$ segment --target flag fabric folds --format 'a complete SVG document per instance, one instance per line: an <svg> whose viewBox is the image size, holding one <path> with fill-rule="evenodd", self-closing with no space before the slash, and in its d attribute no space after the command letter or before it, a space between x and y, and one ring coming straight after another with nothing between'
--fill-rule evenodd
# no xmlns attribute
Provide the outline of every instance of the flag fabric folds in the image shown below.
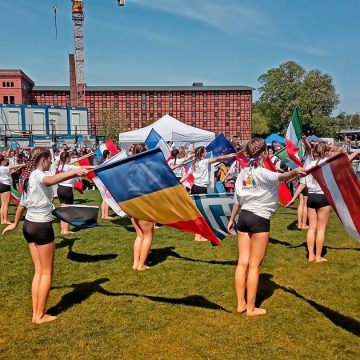
<svg viewBox="0 0 360 360"><path fill-rule="evenodd" d="M291 194L288 188L284 182L281 182L279 185L279 200L281 203L284 206L288 204L292 198ZM267 156L267 157L263 164L265 168L274 172L278 171L277 170L275 166L272 162L269 156Z"/></svg>
<svg viewBox="0 0 360 360"><path fill-rule="evenodd" d="M96 174L104 184L115 200L124 211L130 216L138 219L156 222L165 225L189 232L199 234L219 246L221 243L209 226L182 185L178 181L175 175L166 162L162 152L159 147L127 158L113 163L105 164L95 169Z"/></svg>
<svg viewBox="0 0 360 360"><path fill-rule="evenodd" d="M359 209L360 199L360 183L353 171L348 157L344 154L338 154L333 157L318 165L306 171L313 176L319 184L329 202L338 215L346 230L354 239L360 241L360 213Z"/></svg>
<svg viewBox="0 0 360 360"><path fill-rule="evenodd" d="M96 176L92 179L100 193L102 198L109 206L118 216L122 217L126 216L126 214L120 207L114 199L101 180ZM123 159L127 157L126 152L127 151L123 150L121 152L109 159L106 163L109 163L117 161Z"/></svg>
<svg viewBox="0 0 360 360"><path fill-rule="evenodd" d="M84 156L76 160L75 162L71 163L71 165L78 166L94 166L98 165L99 162L95 153L91 153L89 154ZM83 178L89 181L92 181L92 178L96 176L96 174L92 171L91 171L84 177Z"/></svg>
<svg viewBox="0 0 360 360"><path fill-rule="evenodd" d="M151 129L151 130L145 141L146 147L147 145L148 150L156 148L160 148L163 153L165 158L168 162L171 156L171 151L168 145L163 139L156 131L155 129Z"/></svg>
<svg viewBox="0 0 360 360"><path fill-rule="evenodd" d="M286 148L282 148L282 149L275 153L274 156L278 157L286 166L292 170L298 167L298 166L289 156Z"/></svg>
<svg viewBox="0 0 360 360"><path fill-rule="evenodd" d="M97 206L75 205L65 205L58 208L56 208L52 211L53 215L62 221L66 222L76 227L95 227L97 224L98 213L99 207Z"/></svg>
<svg viewBox="0 0 360 360"><path fill-rule="evenodd" d="M220 134L209 144L205 147L207 152L212 152L212 156L215 157L229 154L233 153L237 153L236 152L234 148L227 138L222 134ZM225 165L230 166L234 161L234 159L230 159L224 162L227 164Z"/></svg>
<svg viewBox="0 0 360 360"><path fill-rule="evenodd" d="M229 235L227 228L233 207L234 203L234 193L215 193L213 194L192 195L193 198L197 207L217 237L222 240ZM233 230L232 235L236 234ZM237 219L235 219L235 223L237 223Z"/></svg>
<svg viewBox="0 0 360 360"><path fill-rule="evenodd" d="M96 155L98 159L98 161L101 161L103 154L104 151L107 150L113 155L117 154L119 151L116 146L113 142L112 140L108 140L103 143L97 148L96 148L94 152Z"/></svg>
<svg viewBox="0 0 360 360"><path fill-rule="evenodd" d="M303 147L301 144L302 130L299 114L297 109L295 108L293 112L287 129L286 136L286 146L289 158L296 164L299 166L303 165L299 158L300 155L303 155L301 150L299 154L299 146Z"/></svg>
<svg viewBox="0 0 360 360"><path fill-rule="evenodd" d="M18 205L20 201L21 195L21 193L17 191L18 190L11 185L10 186L10 202L15 204Z"/></svg>

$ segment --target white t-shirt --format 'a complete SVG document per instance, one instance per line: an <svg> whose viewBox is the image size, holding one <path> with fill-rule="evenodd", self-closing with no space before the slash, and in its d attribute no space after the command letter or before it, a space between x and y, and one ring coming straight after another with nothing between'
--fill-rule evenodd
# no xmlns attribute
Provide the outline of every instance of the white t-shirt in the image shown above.
<svg viewBox="0 0 360 360"><path fill-rule="evenodd" d="M175 176L181 178L185 173L185 168L182 166L180 166L171 170L174 172ZM183 164L184 159L176 159L176 161L175 163L175 159L170 159L168 162L169 166L171 167L173 165L178 165Z"/></svg>
<svg viewBox="0 0 360 360"><path fill-rule="evenodd" d="M318 194L324 194L320 186L313 176L310 174L306 176L306 181L309 193ZM320 164L327 160L326 159L325 157L324 159L316 160L312 160L308 162L305 168L306 169L308 169Z"/></svg>
<svg viewBox="0 0 360 360"><path fill-rule="evenodd" d="M78 180L78 179L76 176L75 178L69 179L62 182L57 185L59 185L69 187L73 187L74 185ZM59 166L58 171L66 172L66 171L78 169L80 168L77 166L72 165L68 164L65 164L63 168L62 165Z"/></svg>
<svg viewBox="0 0 360 360"><path fill-rule="evenodd" d="M1 164L0 169L0 183L4 184L5 185L10 185L12 181L11 174L10 176L10 171L8 166L2 166Z"/></svg>
<svg viewBox="0 0 360 360"><path fill-rule="evenodd" d="M46 176L50 176L49 172L44 172L36 168L30 175L28 185L27 192L24 191L21 196L20 205L25 207L27 210L25 218L26 219L33 222L47 222L52 221L53 217L51 211L52 213L53 207L52 201L53 193L52 186L47 186L42 183L43 178Z"/></svg>
<svg viewBox="0 0 360 360"><path fill-rule="evenodd" d="M279 173L271 171L267 169L259 167L256 168L250 167L241 168L235 184L235 191L234 200L236 204L240 205L241 209L249 211L257 215L270 220L271 215L275 212L278 203Z"/></svg>
<svg viewBox="0 0 360 360"><path fill-rule="evenodd" d="M194 163L195 168L194 170L192 165L188 173L193 175L194 177L194 184L197 186L203 187L207 187L210 181L209 176L209 159L204 159Z"/></svg>

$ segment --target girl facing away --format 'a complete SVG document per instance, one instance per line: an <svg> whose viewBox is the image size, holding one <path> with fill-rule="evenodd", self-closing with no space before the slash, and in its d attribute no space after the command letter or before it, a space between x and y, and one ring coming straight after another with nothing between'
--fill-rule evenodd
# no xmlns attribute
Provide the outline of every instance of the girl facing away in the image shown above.
<svg viewBox="0 0 360 360"><path fill-rule="evenodd" d="M31 287L33 312L31 321L35 324L39 324L55 320L55 316L48 315L45 311L53 276L55 249L54 233L52 225L52 209L53 211L52 199L53 191L52 186L59 183L75 177L86 175L88 171L86 169L79 167L75 169L53 175L49 175L49 171L51 164L51 154L48 149L41 147L35 147L30 154L30 159L25 168L25 172L29 174L28 183L26 180L20 203L17 209L14 223L7 226L2 233L15 229L18 225L26 210L26 214L23 226L23 234L28 244L35 271Z"/></svg>
<svg viewBox="0 0 360 360"><path fill-rule="evenodd" d="M287 181L296 177L305 176L307 172L300 168L284 173L273 172L262 167L263 162L267 156L266 142L262 139L254 138L247 143L246 148L246 152L249 158L249 166L241 168L235 186L235 202L228 226L229 232L234 226L234 220L240 208L239 220L237 226L237 233L239 256L238 263L235 274L235 285L237 297L237 312L240 313L246 312L248 316L266 315L266 310L262 308L256 308L255 303L258 284L260 267L264 259L269 239L270 225L270 218L277 208L278 200L278 189L280 181ZM245 289L247 289L247 295L245 299Z"/></svg>

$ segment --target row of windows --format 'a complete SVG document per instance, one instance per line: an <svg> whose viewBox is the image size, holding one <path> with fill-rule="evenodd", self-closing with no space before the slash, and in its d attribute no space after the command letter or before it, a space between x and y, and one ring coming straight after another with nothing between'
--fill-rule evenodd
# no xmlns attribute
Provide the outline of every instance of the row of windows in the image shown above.
<svg viewBox="0 0 360 360"><path fill-rule="evenodd" d="M13 96L3 96L3 104L15 104L15 97Z"/></svg>
<svg viewBox="0 0 360 360"><path fill-rule="evenodd" d="M2 82L2 87L14 87L14 82Z"/></svg>

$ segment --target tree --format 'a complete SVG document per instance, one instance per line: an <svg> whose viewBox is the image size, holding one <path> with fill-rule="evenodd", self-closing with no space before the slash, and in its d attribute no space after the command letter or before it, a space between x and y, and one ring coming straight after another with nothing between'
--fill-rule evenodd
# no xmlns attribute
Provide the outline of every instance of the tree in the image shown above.
<svg viewBox="0 0 360 360"><path fill-rule="evenodd" d="M253 104L252 111L252 127L251 131L253 136L257 136L262 137L266 136L269 132L268 121L268 119L264 114L261 109L260 105L256 102Z"/></svg>
<svg viewBox="0 0 360 360"><path fill-rule="evenodd" d="M130 121L126 118L125 114L121 112L117 109L115 107L111 107L111 108L101 114L100 121L100 128L97 135L105 136L105 138L110 139L117 141L119 133L121 133L130 130Z"/></svg>
<svg viewBox="0 0 360 360"><path fill-rule="evenodd" d="M316 132L320 136L325 136L326 126L332 126L331 121L329 124L329 116L339 103L339 97L336 92L331 76L327 74L322 74L320 70L311 70L307 72L302 66L293 61L288 61L260 76L258 80L263 85L259 88L260 94L259 103L260 107L264 113L270 119L268 123L270 131L285 133L292 112L295 107L298 108L303 126L311 132Z"/></svg>

